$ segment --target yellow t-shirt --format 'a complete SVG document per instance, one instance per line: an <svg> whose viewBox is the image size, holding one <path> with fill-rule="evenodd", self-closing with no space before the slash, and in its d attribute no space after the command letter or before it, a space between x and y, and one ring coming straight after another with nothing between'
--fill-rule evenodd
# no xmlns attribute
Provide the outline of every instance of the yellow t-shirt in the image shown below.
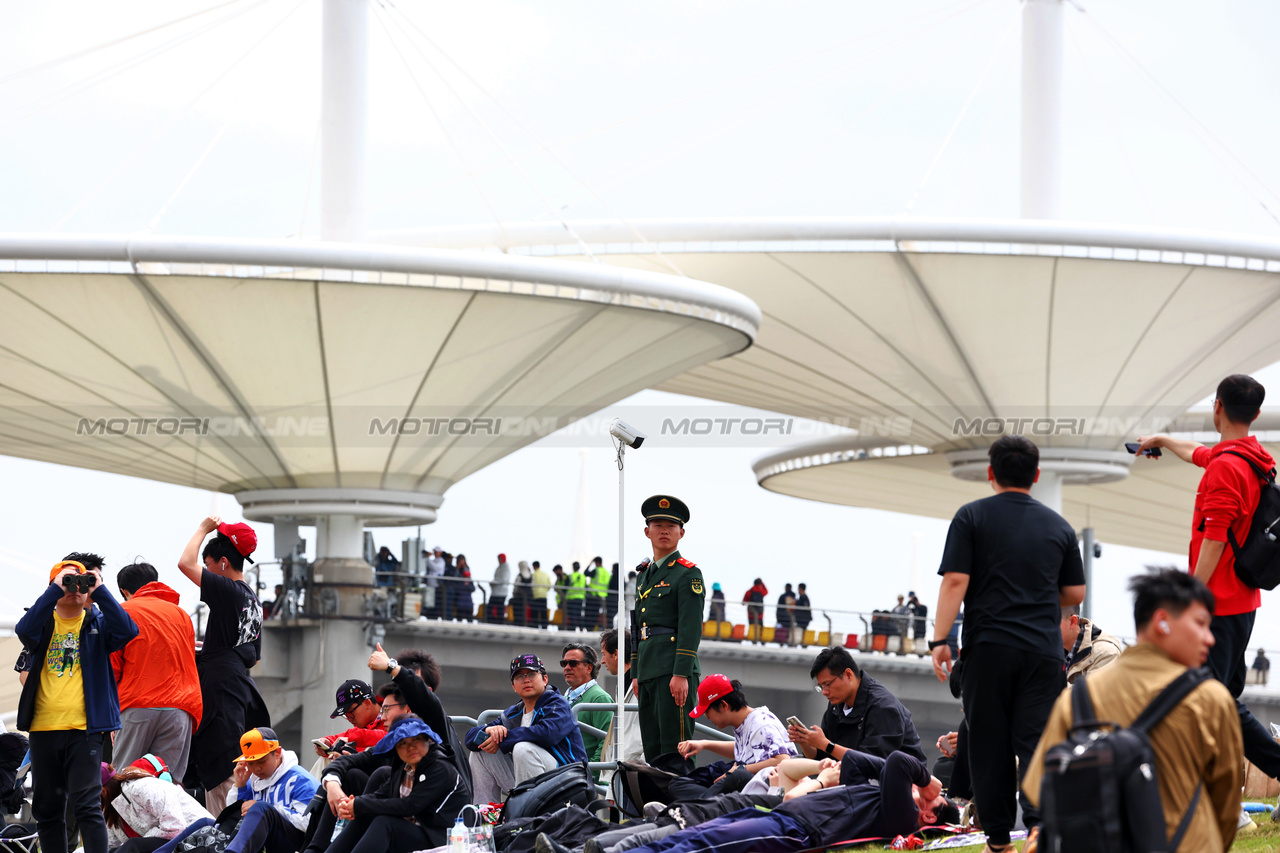
<svg viewBox="0 0 1280 853"><path fill-rule="evenodd" d="M86 729L87 725L79 644L80 633L85 615L82 610L76 618L64 619L54 612L54 631L40 673L32 731L44 731Z"/></svg>

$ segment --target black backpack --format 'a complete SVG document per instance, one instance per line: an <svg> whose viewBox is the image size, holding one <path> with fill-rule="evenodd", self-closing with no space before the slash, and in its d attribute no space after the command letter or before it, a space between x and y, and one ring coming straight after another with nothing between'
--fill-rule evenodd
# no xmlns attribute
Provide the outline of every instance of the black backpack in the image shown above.
<svg viewBox="0 0 1280 853"><path fill-rule="evenodd" d="M571 805L585 807L597 799L596 787L585 761L566 764L520 783L510 789L502 811L501 824L523 817L548 814Z"/></svg>
<svg viewBox="0 0 1280 853"><path fill-rule="evenodd" d="M1071 688L1073 724L1068 738L1046 751L1041 792L1042 823L1040 848L1057 853L1174 853L1185 834L1202 793L1199 784L1172 839L1166 838L1166 827L1156 771L1156 759L1147 734L1198 685L1212 677L1206 668L1188 670L1169 684L1127 728L1097 720L1083 674Z"/></svg>
<svg viewBox="0 0 1280 853"><path fill-rule="evenodd" d="M1234 451L1224 451L1245 460L1261 481L1259 503L1252 516L1249 531L1243 544L1237 542L1234 533L1228 529L1228 540L1235 558L1234 567L1236 575L1243 583L1255 588L1271 590L1280 585L1280 485L1276 485L1276 469L1264 470L1245 455Z"/></svg>

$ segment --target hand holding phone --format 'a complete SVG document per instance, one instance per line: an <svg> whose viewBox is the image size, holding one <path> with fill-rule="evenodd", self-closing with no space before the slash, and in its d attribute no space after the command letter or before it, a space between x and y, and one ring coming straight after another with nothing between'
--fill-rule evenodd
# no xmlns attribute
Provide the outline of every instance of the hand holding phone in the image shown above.
<svg viewBox="0 0 1280 853"><path fill-rule="evenodd" d="M1158 458L1162 456L1161 448L1153 447L1142 451L1142 455L1148 457ZM1124 444L1126 449L1130 454L1137 454L1140 447L1140 442L1128 442Z"/></svg>
<svg viewBox="0 0 1280 853"><path fill-rule="evenodd" d="M786 721L789 726L793 726L800 729L807 729L808 727L804 725L798 717L793 715L788 717Z"/></svg>

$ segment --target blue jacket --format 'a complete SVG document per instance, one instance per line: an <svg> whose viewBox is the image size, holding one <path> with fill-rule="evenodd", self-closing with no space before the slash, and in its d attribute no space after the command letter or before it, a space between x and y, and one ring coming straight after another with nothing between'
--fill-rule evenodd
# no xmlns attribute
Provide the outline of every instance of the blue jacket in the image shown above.
<svg viewBox="0 0 1280 853"><path fill-rule="evenodd" d="M518 702L504 711L502 723L508 729L508 733L499 746L501 752L510 753L519 742L530 742L545 749L556 759L558 766L588 760L581 734L568 701L562 696L554 685L548 684L546 691L538 698L530 726L521 726L521 720L524 713L524 702ZM484 727L476 726L469 730L465 738L465 744L471 751L479 751L479 746L490 736Z"/></svg>
<svg viewBox="0 0 1280 853"><path fill-rule="evenodd" d="M87 733L114 732L121 728L117 688L109 654L121 649L139 633L137 626L104 585L97 585L90 596L95 605L86 612L79 639L79 652L83 683ZM17 623L15 633L32 655L32 667L19 699L17 729L29 731L34 719L37 691L54 626L54 608L65 591L52 583Z"/></svg>
<svg viewBox="0 0 1280 853"><path fill-rule="evenodd" d="M307 829L309 821L307 810L319 786L318 781L298 764L296 753L282 749L282 761L273 774L265 780L251 774L246 785L235 788L235 795L228 798L228 805L232 802L256 801L262 802L274 808L295 828L302 831Z"/></svg>

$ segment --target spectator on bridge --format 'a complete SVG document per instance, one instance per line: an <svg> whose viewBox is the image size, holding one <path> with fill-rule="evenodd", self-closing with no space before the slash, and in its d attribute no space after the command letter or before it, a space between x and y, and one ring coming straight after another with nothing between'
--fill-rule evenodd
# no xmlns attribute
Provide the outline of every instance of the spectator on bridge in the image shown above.
<svg viewBox="0 0 1280 853"><path fill-rule="evenodd" d="M928 607L920 602L915 593L910 591L908 601L913 621L913 629L912 633L913 639L918 642L927 639L927 621Z"/></svg>
<svg viewBox="0 0 1280 853"><path fill-rule="evenodd" d="M563 646L560 666L568 689L565 696L572 708L582 703L611 703L615 700L595 681L599 670L599 662L596 650L590 646L575 641ZM578 721L607 732L611 724L614 714L611 710L585 711L579 715ZM604 737L583 732L582 738L589 762L599 762Z"/></svg>
<svg viewBox="0 0 1280 853"><path fill-rule="evenodd" d="M452 568L451 579L447 581L447 589L446 598L449 603L448 618L468 622L474 621L475 606L472 595L475 588L465 554L457 554L455 565Z"/></svg>
<svg viewBox="0 0 1280 853"><path fill-rule="evenodd" d="M32 650L30 676L23 685L18 707L17 728L29 733L30 756L34 771L31 811L37 825L41 850L58 853L67 851L67 811L74 813L86 853L107 853L107 833L101 809L102 758L111 733L119 728L120 714L109 656L137 636L138 628L101 581L102 557L92 553L72 553L51 568L48 586L13 629L25 648Z"/></svg>
<svg viewBox="0 0 1280 853"><path fill-rule="evenodd" d="M179 593L160 581L156 568L142 561L122 568L116 578L124 601L121 606L138 627L138 635L121 650L111 655L121 711L121 728L113 747L113 763L123 768L150 752L164 758L176 779L181 780L186 773L192 734L200 723L203 705L195 654L195 636L190 615L179 606Z"/></svg>
<svg viewBox="0 0 1280 853"><path fill-rule="evenodd" d="M583 626L586 630L595 631L600 629L601 618L605 610L605 606L611 574L603 565L603 558L598 556L594 558L594 565L588 569L589 583L585 601Z"/></svg>
<svg viewBox="0 0 1280 853"><path fill-rule="evenodd" d="M548 628L548 595L552 587L552 578L541 566L540 561L533 561L532 566L533 570L531 584L532 592L530 604L530 625L543 629Z"/></svg>
<svg viewBox="0 0 1280 853"><path fill-rule="evenodd" d="M688 740L680 742L677 747L681 757L688 759L704 750L728 760L697 769L688 777L670 780L669 793L678 800L718 796L723 793L740 791L762 770L775 766L785 758L797 757L797 752L789 740L786 726L765 706L754 708L748 704L740 682L717 673L704 678L698 688L698 704L690 713L691 718L703 717L716 728L732 728L734 741L706 740ZM761 792L767 791L767 784L761 784Z"/></svg>
<svg viewBox="0 0 1280 853"><path fill-rule="evenodd" d="M886 687L861 670L845 647L824 648L816 657L810 671L820 691L830 704L819 725L805 729L793 726L788 727L789 736L809 758L841 758L849 749L885 758L894 751L904 752L924 762L925 758L910 712Z"/></svg>
<svg viewBox="0 0 1280 853"><path fill-rule="evenodd" d="M377 555L374 566L376 583L377 586L388 587L395 585L394 573L399 571L400 561L394 557L388 546L382 546Z"/></svg>
<svg viewBox="0 0 1280 853"><path fill-rule="evenodd" d="M1106 632L1086 618L1080 616L1080 604L1061 606L1061 621L1060 626L1063 648L1066 655L1064 666L1068 683L1073 683L1081 674L1102 668L1116 661L1125 649L1120 640Z"/></svg>
<svg viewBox="0 0 1280 853"><path fill-rule="evenodd" d="M1064 685L1060 606L1082 602L1085 592L1082 562L1074 529L1061 516L1030 496L1030 490L1039 475L1039 449L1026 437L1010 435L999 438L990 446L988 476L997 494L962 506L951 523L939 572L942 576L932 650L935 673L941 682L948 679L951 658L947 638L961 600L966 606L963 657L962 700L970 734L969 761L974 797L982 811L982 824L993 849L1006 847L1014 824L1018 784L1055 700ZM1023 798L1023 821L1030 830L1040 824L1038 810Z"/></svg>
<svg viewBox="0 0 1280 853"><path fill-rule="evenodd" d="M507 561L506 553L499 553L498 558L498 565L495 569L491 586L488 606L487 621L491 623L502 623L506 621L505 616L506 601L511 596L513 577L513 569Z"/></svg>
<svg viewBox="0 0 1280 853"><path fill-rule="evenodd" d="M911 622L912 611L910 605L905 602L904 595L897 595L897 605L892 608L891 612L894 616L897 629L896 633L904 639L908 636Z"/></svg>
<svg viewBox="0 0 1280 853"><path fill-rule="evenodd" d="M775 638L780 645L785 644L794 645L798 644L798 639L795 635L795 609L796 597L791 583L786 583L784 591L779 597L775 613L776 629Z"/></svg>
<svg viewBox="0 0 1280 853"><path fill-rule="evenodd" d="M572 570L567 576L567 582L565 590L566 626L568 630L576 631L584 627L584 607L587 594L586 586L588 582L579 562L575 561L572 565Z"/></svg>
<svg viewBox="0 0 1280 853"><path fill-rule="evenodd" d="M1262 686L1266 686L1268 681L1270 662L1265 654L1264 649L1260 647L1250 668L1256 673L1256 683Z"/></svg>
<svg viewBox="0 0 1280 853"><path fill-rule="evenodd" d="M616 561L612 565L608 587L608 593L606 601L606 614L604 627L607 628L613 626L617 614L619 595L618 596L619 584L619 565Z"/></svg>
<svg viewBox="0 0 1280 853"><path fill-rule="evenodd" d="M446 604L444 592L441 588L441 578L445 575L446 564L443 548L438 545L433 548L432 554L425 559L426 579L424 584L425 594L424 602L427 604L425 616L438 619Z"/></svg>
<svg viewBox="0 0 1280 853"><path fill-rule="evenodd" d="M264 621L268 619L277 619L282 617L286 601L284 584L276 584L273 590L274 598L262 603Z"/></svg>
<svg viewBox="0 0 1280 853"><path fill-rule="evenodd" d="M552 570L555 577L554 586L557 613L560 614L560 630L570 630L566 608L566 594L569 584L568 576L560 564L556 564Z"/></svg>
<svg viewBox="0 0 1280 853"><path fill-rule="evenodd" d="M638 572L634 570L629 570L627 576L624 592L625 599L624 605L629 613L634 610L636 601Z"/></svg>
<svg viewBox="0 0 1280 853"><path fill-rule="evenodd" d="M533 570L527 561L521 560L518 564L518 569L513 588L512 604L513 608L513 622L518 626L537 625L531 621L531 605Z"/></svg>
<svg viewBox="0 0 1280 853"><path fill-rule="evenodd" d="M402 717L379 745L367 753L336 761L325 774L326 789L338 789L342 774L357 766L373 778L386 779L377 790L360 796L340 798L337 808L338 816L350 822L328 848L331 853L402 853L439 847L446 843L449 830L468 801L465 788L437 732L416 716ZM375 773L378 765L387 770Z"/></svg>
<svg viewBox="0 0 1280 853"><path fill-rule="evenodd" d="M726 600L720 583L717 582L712 584L712 589L709 608L708 621L717 622L726 621Z"/></svg>
<svg viewBox="0 0 1280 853"><path fill-rule="evenodd" d="M214 816L220 813L232 789L236 757L241 754L240 738L244 732L270 724L270 715L248 670L261 658L262 609L254 591L244 579L243 568L258 544L255 531L245 523L227 524L214 515L203 520L184 549L177 566L200 590L200 600L210 608L204 639L197 661L203 704L201 723L192 740L186 780L205 788L205 806ZM216 535L205 545L203 540L211 533Z"/></svg>
<svg viewBox="0 0 1280 853"><path fill-rule="evenodd" d="M807 593L806 584L800 583L797 588L798 592L796 597L795 618L796 625L801 635L801 642L803 642L803 635L807 630L812 620L812 612L811 603Z"/></svg>
<svg viewBox="0 0 1280 853"><path fill-rule="evenodd" d="M464 740L470 752L475 802L481 804L498 801L502 794L513 786L557 767L587 759L583 741L568 702L548 681L545 666L535 654L522 654L511 660L510 671L512 687L521 700L507 709L499 721L470 729Z"/></svg>
<svg viewBox="0 0 1280 853"><path fill-rule="evenodd" d="M761 578L757 577L753 582L753 586L745 593L742 600L747 605L748 637L757 643L763 643L762 634L765 598L768 594L768 590Z"/></svg>

